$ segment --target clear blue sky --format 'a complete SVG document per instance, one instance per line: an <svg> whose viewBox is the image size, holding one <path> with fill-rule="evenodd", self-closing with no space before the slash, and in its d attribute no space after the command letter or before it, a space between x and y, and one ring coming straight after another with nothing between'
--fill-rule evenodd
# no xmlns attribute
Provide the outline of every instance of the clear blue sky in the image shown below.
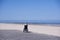
<svg viewBox="0 0 60 40"><path fill-rule="evenodd" d="M58 19L60 23L60 0L0 0L0 20L43 20L44 22L44 20L48 21L46 20L51 21L49 20L53 21L52 20L58 21Z"/></svg>

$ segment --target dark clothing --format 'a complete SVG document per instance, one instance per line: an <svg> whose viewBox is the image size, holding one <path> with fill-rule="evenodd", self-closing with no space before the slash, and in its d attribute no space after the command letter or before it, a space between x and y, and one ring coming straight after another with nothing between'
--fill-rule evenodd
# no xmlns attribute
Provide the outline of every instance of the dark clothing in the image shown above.
<svg viewBox="0 0 60 40"><path fill-rule="evenodd" d="M28 29L28 25L24 25L24 29Z"/></svg>
<svg viewBox="0 0 60 40"><path fill-rule="evenodd" d="M28 32L28 25L24 25L23 33L24 32Z"/></svg>

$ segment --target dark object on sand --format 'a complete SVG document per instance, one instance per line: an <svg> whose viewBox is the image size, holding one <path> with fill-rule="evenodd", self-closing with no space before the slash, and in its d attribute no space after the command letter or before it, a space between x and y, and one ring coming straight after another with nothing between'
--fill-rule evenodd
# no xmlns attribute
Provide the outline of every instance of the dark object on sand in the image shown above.
<svg viewBox="0 0 60 40"><path fill-rule="evenodd" d="M28 32L28 25L27 24L25 25L24 26L23 32Z"/></svg>

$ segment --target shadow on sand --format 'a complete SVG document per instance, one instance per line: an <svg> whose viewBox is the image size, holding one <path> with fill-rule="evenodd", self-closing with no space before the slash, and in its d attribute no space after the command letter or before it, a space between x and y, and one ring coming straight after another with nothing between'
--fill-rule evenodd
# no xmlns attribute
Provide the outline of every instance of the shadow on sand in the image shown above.
<svg viewBox="0 0 60 40"><path fill-rule="evenodd" d="M25 33L21 31L15 30L0 30L0 40L60 40L60 37L48 35L42 34L32 33L34 32L29 33Z"/></svg>

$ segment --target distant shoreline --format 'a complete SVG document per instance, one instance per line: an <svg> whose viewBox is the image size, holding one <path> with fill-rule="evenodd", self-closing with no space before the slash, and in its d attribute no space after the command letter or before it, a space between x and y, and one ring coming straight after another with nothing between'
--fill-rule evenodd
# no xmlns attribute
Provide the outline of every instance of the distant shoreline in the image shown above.
<svg viewBox="0 0 60 40"><path fill-rule="evenodd" d="M45 25L50 26L57 27L55 26L60 27L60 23L26 23L14 22L0 22L0 24L21 24L25 25L23 24L34 25L44 25L47 26Z"/></svg>

